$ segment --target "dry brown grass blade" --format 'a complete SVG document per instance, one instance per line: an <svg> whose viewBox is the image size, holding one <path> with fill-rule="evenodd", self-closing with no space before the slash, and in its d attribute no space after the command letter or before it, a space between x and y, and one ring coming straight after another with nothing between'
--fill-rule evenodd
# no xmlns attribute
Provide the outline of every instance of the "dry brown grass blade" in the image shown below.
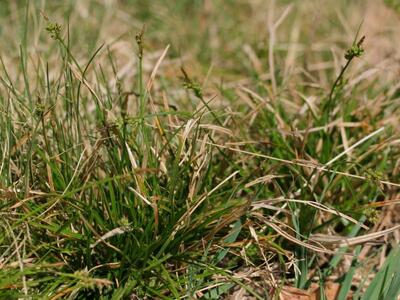
<svg viewBox="0 0 400 300"><path fill-rule="evenodd" d="M400 225L397 225L390 228L376 232L359 236L358 237L348 238L341 236L336 236L321 234L312 234L309 240L315 242L322 243L328 245L333 245L337 247L341 247L352 246L359 244L370 242L378 238L383 237L399 229L400 229Z"/></svg>
<svg viewBox="0 0 400 300"><path fill-rule="evenodd" d="M283 230L277 225L271 222L268 222L267 225L269 226L279 234L286 239L294 243L295 244L302 246L308 249L313 251L322 253L335 254L335 252L327 249L328 248L318 247L304 242L297 239L289 234Z"/></svg>
<svg viewBox="0 0 400 300"><path fill-rule="evenodd" d="M69 65L70 69L78 81L80 81L83 85L87 87L90 92L95 98L97 102L100 106L102 106L101 103L103 102L101 102L99 97L92 86L90 85L86 79L82 77L82 76L70 62Z"/></svg>
<svg viewBox="0 0 400 300"><path fill-rule="evenodd" d="M382 207L387 206L400 204L400 199L392 199L390 200L382 201L372 202L365 205L365 207Z"/></svg>
<svg viewBox="0 0 400 300"><path fill-rule="evenodd" d="M143 174L138 173L135 171L134 177L136 185L141 195L143 195L145 194L145 190L144 179L142 175ZM138 169L138 165L137 163L134 155L128 144L129 143L125 143L125 146L127 150L129 159L132 167L132 170L136 170Z"/></svg>
<svg viewBox="0 0 400 300"><path fill-rule="evenodd" d="M357 142L352 145L347 149L336 156L328 162L324 165L326 166L328 166L330 165L341 157L349 152L358 146L374 136L382 132L385 128L386 127L382 127L377 130L369 134Z"/></svg>
<svg viewBox="0 0 400 300"><path fill-rule="evenodd" d="M277 90L277 81L275 77L275 70L274 51L276 40L276 32L278 28L288 15L293 8L293 4L287 6L284 11L276 21L273 20L274 16L275 0L271 1L268 12L268 25L269 37L268 58L269 66L272 88L274 95L276 94Z"/></svg>
<svg viewBox="0 0 400 300"><path fill-rule="evenodd" d="M282 178L286 176L282 175L275 175L269 174L271 175L266 175L258 178L250 182L245 185L245 188L248 188L257 184L266 184L270 182L275 178Z"/></svg>
<svg viewBox="0 0 400 300"><path fill-rule="evenodd" d="M320 243L316 242L317 246L300 240L295 237L288 232L296 233L296 231L292 228L286 224L278 220L276 220L274 216L267 218L262 214L257 212L252 211L252 215L265 224L270 227L275 231L281 236L286 239L296 244L304 247L315 252L334 255L336 252L326 248ZM285 229L280 228L284 227Z"/></svg>
<svg viewBox="0 0 400 300"><path fill-rule="evenodd" d="M348 177L362 180L367 181L371 181L367 177L350 173L333 170L319 164L315 164L314 162L302 161L301 162L282 159L271 156L266 155L259 153L252 152L235 148L214 143L209 142L209 144L220 148L228 149L234 152L240 153L255 157L259 157L287 164L295 165L313 169L334 174L341 175ZM395 187L400 187L400 183L395 183L390 181L382 180L377 180L380 184Z"/></svg>
<svg viewBox="0 0 400 300"><path fill-rule="evenodd" d="M355 219L340 212L321 203L309 200L305 200L286 198L278 198L276 199L272 199L258 202L270 202L274 203L279 202L288 202L299 203L311 206L317 209L336 215L345 219L354 224L358 225L364 229L369 231L369 227L365 225L360 223L356 220ZM257 201L255 204L258 203Z"/></svg>
<svg viewBox="0 0 400 300"><path fill-rule="evenodd" d="M168 51L170 47L170 45L167 45L157 62L151 74L146 86L147 93L149 93L152 87L158 70Z"/></svg>
<svg viewBox="0 0 400 300"><path fill-rule="evenodd" d="M128 226L123 226L114 229L106 233L100 237L101 238L95 241L97 242L90 244L90 248L92 249L96 247L99 243L114 236L123 234L127 232L129 232L133 230L134 229Z"/></svg>

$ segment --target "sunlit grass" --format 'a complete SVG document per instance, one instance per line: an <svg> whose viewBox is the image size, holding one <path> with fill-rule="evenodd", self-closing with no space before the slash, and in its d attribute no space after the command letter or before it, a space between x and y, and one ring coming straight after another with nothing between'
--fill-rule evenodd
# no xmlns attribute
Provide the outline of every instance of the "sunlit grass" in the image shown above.
<svg viewBox="0 0 400 300"><path fill-rule="evenodd" d="M370 65L368 53L368 22L360 27L359 13L365 8L362 1L331 3L337 10L322 9L319 13L327 17L315 31L311 19L319 16L311 3L204 1L180 1L174 5L156 1L65 1L63 5L42 1L5 5L0 20L8 30L2 30L0 106L0 209L2 220L0 234L0 298L102 299L219 299L232 295L265 299L317 286L322 298L331 283L338 285L338 298L393 299L399 294L398 246L396 220L398 181L398 86L389 57ZM353 17L345 35L336 24L343 22L343 15ZM365 273L374 274L369 278L360 278Z"/></svg>

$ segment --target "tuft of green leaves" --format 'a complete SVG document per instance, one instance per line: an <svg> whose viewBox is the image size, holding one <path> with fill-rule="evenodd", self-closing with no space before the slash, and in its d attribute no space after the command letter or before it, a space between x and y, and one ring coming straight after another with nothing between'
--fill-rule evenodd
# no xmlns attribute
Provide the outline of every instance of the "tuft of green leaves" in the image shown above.
<svg viewBox="0 0 400 300"><path fill-rule="evenodd" d="M368 204L390 196L398 189L388 181L396 175L400 151L393 139L398 139L398 130L386 130L345 153L345 148L364 138L374 127L392 118L399 105L389 87L397 83L369 79L349 88L346 70L352 61L364 54L363 39L356 39L345 53L346 64L335 79L327 51L315 51L314 47L281 46L282 35L302 43L309 43L308 19L301 15L312 13L306 1L298 1L287 9L275 28L275 41L268 48L260 38L259 18L252 15L270 8L267 1L216 1L210 6L199 1L177 0L171 7L159 0L149 1L128 0L107 7L96 2L87 18L82 18L76 1L61 7L47 0L45 8L55 19L62 15L68 23L68 34L63 34L61 25L44 18L47 28L42 37L38 1L30 1L25 13L22 48L14 49L16 43L5 43L0 63L0 214L0 298L140 299L223 298L237 292L263 299L271 298L271 291L290 284L306 289L314 282L320 283L322 296L324 283L334 276L341 285L340 298L346 299L351 295L354 275L376 261L376 256L393 246L374 244L364 264L356 258L361 248L343 247L333 254L313 252L312 234L327 233L351 238L368 233L364 228L382 220L382 210ZM398 260L398 250L394 246L381 270L374 264L375 277L372 288L359 287L359 295L365 292L389 299L397 296L400 277L394 261ZM149 25L144 39L144 27L135 37L136 45L130 49L131 25L139 21ZM189 53L190 73L182 69L183 78L176 75L177 59ZM5 26L0 33L9 34L16 16L24 14L18 11L7 16L0 13ZM337 30L324 21L314 40L324 39ZM171 48L153 75L158 50L170 43ZM349 272L341 274L340 262L346 254L354 254ZM265 61L284 67L267 76ZM111 33L117 37L108 47L102 47L103 38ZM137 54L137 68L126 68L126 60ZM354 12L342 3L331 2L345 14ZM38 44L39 65L30 52ZM307 66L314 63L325 66L317 71ZM276 75L276 90L267 78ZM330 79L332 89L330 94L323 88ZM15 54L20 53L19 64L14 64ZM334 163L323 166L325 162L338 157ZM295 12L296 18L283 18ZM284 0L275 6L290 4ZM156 54L148 56L145 48Z"/></svg>

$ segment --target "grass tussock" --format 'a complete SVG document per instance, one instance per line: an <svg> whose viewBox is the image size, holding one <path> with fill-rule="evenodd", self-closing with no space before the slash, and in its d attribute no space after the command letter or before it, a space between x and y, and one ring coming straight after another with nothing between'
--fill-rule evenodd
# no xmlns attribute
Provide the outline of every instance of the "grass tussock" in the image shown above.
<svg viewBox="0 0 400 300"><path fill-rule="evenodd" d="M327 1L323 8L310 1L173 1L86 1L46 1L11 1L4 4L0 13L0 215L0 299L218 299L231 297L255 299L290 299L296 295L326 299L395 299L400 291L399 247L399 118L398 49L395 45L399 26L398 7L390 1Z"/></svg>

